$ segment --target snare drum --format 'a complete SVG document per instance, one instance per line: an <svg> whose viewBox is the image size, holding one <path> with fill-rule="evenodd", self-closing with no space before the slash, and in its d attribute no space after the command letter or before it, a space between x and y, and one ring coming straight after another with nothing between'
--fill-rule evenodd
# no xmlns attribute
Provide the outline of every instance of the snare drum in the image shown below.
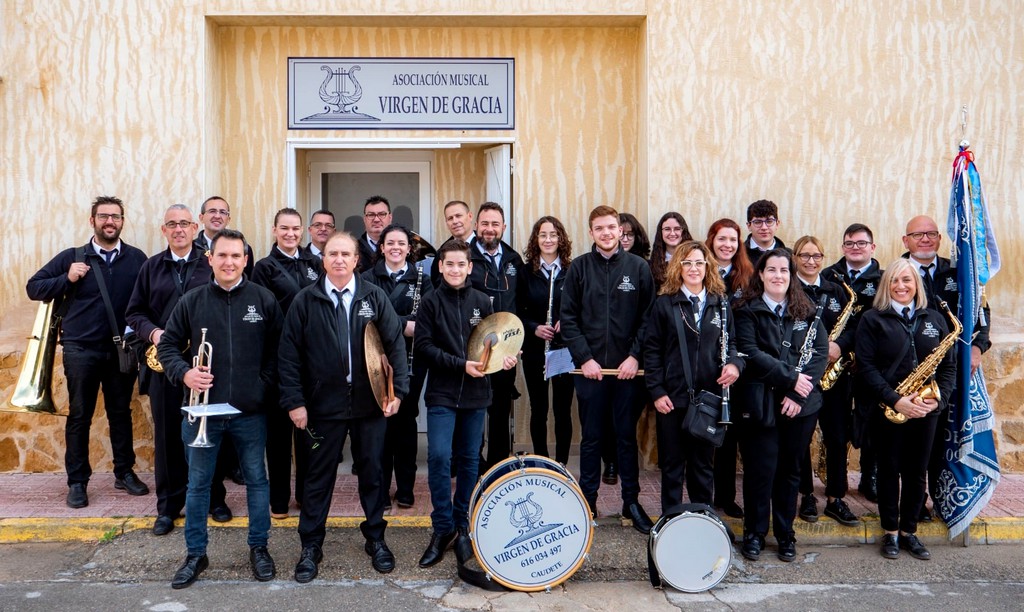
<svg viewBox="0 0 1024 612"><path fill-rule="evenodd" d="M711 589L721 582L727 574L731 565L733 551L730 537L726 527L714 513L684 512L678 515L661 517L650 533L649 552L657 572L664 582L683 592L696 593Z"/></svg>
<svg viewBox="0 0 1024 612"><path fill-rule="evenodd" d="M567 580L580 566L588 554L593 535L593 524L589 507L575 480L565 467L545 457L534 455L520 455L505 460L491 468L483 477L472 494L470 536L476 558L492 580L514 590L525 591L546 590Z"/></svg>

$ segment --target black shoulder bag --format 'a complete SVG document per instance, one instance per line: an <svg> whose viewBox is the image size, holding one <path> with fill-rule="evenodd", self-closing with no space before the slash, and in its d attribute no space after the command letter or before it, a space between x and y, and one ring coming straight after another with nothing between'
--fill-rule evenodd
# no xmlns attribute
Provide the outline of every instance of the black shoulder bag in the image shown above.
<svg viewBox="0 0 1024 612"><path fill-rule="evenodd" d="M693 376L683 327L685 315L680 304L679 311L680 317L675 323L683 366L684 376L688 388L689 398L689 405L682 425L684 430L696 439L704 440L716 448L722 445L726 431L726 427L719 424L721 418L722 400L720 396L705 390L695 392ZM697 332L699 336L699 323Z"/></svg>
<svg viewBox="0 0 1024 612"><path fill-rule="evenodd" d="M124 374L137 374L139 367L138 352L141 348L141 341L134 332L124 336L120 334L107 288L105 283L104 272L95 261L89 265L96 276L97 282L105 307L112 334L112 339L118 356L120 372Z"/></svg>

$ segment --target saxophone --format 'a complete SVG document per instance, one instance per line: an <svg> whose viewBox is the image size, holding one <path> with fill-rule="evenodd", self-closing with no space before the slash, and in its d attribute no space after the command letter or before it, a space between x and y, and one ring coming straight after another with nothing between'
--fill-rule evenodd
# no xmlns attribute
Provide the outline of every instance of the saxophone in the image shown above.
<svg viewBox="0 0 1024 612"><path fill-rule="evenodd" d="M841 335L852 316L862 308L857 305L856 294L848 284L840 278L840 282L849 296L849 301L840 314L828 338L829 342L834 342ZM854 354L852 351L842 355L828 366L820 381L820 388L824 391L831 389L835 384L844 370L854 362Z"/></svg>
<svg viewBox="0 0 1024 612"><path fill-rule="evenodd" d="M901 397L910 395L916 392L923 399L930 399L941 400L940 390L933 377L946 353L953 347L962 332L963 326L950 310L946 301L939 299L939 305L953 324L953 331L943 339L939 345L894 389ZM901 424L907 421L908 417L889 406L881 403L887 419L896 424Z"/></svg>

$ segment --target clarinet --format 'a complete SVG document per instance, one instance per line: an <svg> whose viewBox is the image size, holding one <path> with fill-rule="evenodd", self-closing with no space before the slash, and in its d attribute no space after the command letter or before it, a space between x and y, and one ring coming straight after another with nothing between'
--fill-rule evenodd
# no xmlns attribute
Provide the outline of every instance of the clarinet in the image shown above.
<svg viewBox="0 0 1024 612"><path fill-rule="evenodd" d="M721 309L721 322L722 326L721 343L721 365L723 369L728 364L728 348L729 338L727 325L728 323L728 302L727 297L723 296L720 303ZM723 385L722 392L721 412L720 425L732 425L731 418L730 401L731 387Z"/></svg>
<svg viewBox="0 0 1024 612"><path fill-rule="evenodd" d="M803 369L811 359L814 353L813 344L816 338L818 324L820 320L823 309L827 296L823 296L817 306L815 316L810 328L807 332L802 346L800 352L800 356L795 369L796 373L801 373Z"/></svg>
<svg viewBox="0 0 1024 612"><path fill-rule="evenodd" d="M423 276L423 272L422 267L417 266L417 279L414 291L412 308L410 312L410 317L414 317L417 313L421 300L421 292ZM409 374L411 377L414 357L415 335L414 336L408 356L408 368Z"/></svg>
<svg viewBox="0 0 1024 612"><path fill-rule="evenodd" d="M549 296L547 312L545 325L551 327L553 322L553 303L555 280L555 270L549 270ZM545 340L544 349L545 354L549 352L551 347L551 339Z"/></svg>

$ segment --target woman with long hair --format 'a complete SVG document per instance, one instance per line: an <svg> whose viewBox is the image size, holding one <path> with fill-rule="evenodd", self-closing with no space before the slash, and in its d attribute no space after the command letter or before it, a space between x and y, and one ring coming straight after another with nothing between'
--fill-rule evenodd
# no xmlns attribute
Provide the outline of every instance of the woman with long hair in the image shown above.
<svg viewBox="0 0 1024 612"><path fill-rule="evenodd" d="M682 502L682 488L685 479L689 500L693 503L712 504L714 446L708 441L691 435L683 426L687 413L696 408L690 401L703 390L719 395L739 377L744 361L737 356L732 314L725 295L725 286L720 276L707 270L715 264L709 249L698 241L687 241L677 248L668 266L665 280L648 319L643 348L646 384L657 412L656 419L659 462L662 476L661 489L662 515L670 512ZM722 364L723 334L726 338L727 364Z"/></svg>
<svg viewBox="0 0 1024 612"><path fill-rule="evenodd" d="M851 414L850 391L844 377L842 382L822 393L822 407L817 416L826 456L826 503L824 514L847 526L856 525L860 522L843 499L848 489L847 474L847 446ZM815 236L802 236L795 243L793 252L799 284L814 304L825 299L821 320L826 330L831 334L849 300L849 295L841 285L825 279L821 274L824 264L823 244ZM809 446L802 459L799 516L810 523L818 520L817 500L813 493L813 473L811 466ZM855 326L847 325L842 334L828 344L828 363L834 362L842 355L853 350Z"/></svg>
<svg viewBox="0 0 1024 612"><path fill-rule="evenodd" d="M796 559L795 535L792 526L796 513L801 458L810 441L821 400L818 383L826 367L827 333L815 315L816 307L792 278L793 261L787 249L773 249L762 256L735 309L737 349L746 356L746 367L733 395L739 414L734 420L737 424L740 449L745 459L743 480L744 532L741 554L749 560L758 560L763 549L770 516L780 561L790 562Z"/></svg>
<svg viewBox="0 0 1024 612"><path fill-rule="evenodd" d="M412 340L415 332L416 316L413 312L414 306L433 290L429 270L422 270L415 265L415 256L411 251L415 235L403 225L391 224L381 231L374 265L362 273L361 280L380 287L387 295L401 321L408 354L412 355ZM391 508L390 490L393 473L396 485L394 500L400 508L411 508L415 502L413 488L415 483L418 436L416 419L419 413L418 406L427 368L423 360L413 360L410 376L410 389L400 405L398 412L387 419L382 465L383 489L387 495L384 507Z"/></svg>
<svg viewBox="0 0 1024 612"><path fill-rule="evenodd" d="M731 299L735 299L753 274L753 267L747 256L746 250L741 245L741 229L735 221L724 217L714 222L708 231L705 244L712 253L716 264L712 273L717 273L724 282L726 294ZM728 517L743 518L743 510L736 502L737 453L738 447L735 427L727 428L723 444L715 450L714 467L714 506L721 509Z"/></svg>
<svg viewBox="0 0 1024 612"><path fill-rule="evenodd" d="M654 238L650 261L651 269L656 289L664 282L667 265L679 245L692 239L688 226L683 216L677 212L671 211L664 214L658 222Z"/></svg>
<svg viewBox="0 0 1024 612"><path fill-rule="evenodd" d="M620 244L625 251L638 256L646 260L650 256L651 247L649 239L643 226L634 215L627 213L620 213L619 218L621 231Z"/></svg>
<svg viewBox="0 0 1024 612"><path fill-rule="evenodd" d="M524 252L525 266L517 287L517 311L526 329L526 336L523 346L523 371L531 406L530 431L535 454L549 456L547 419L549 410L548 391L550 381L544 378L545 344L549 342L550 350L564 347L560 334L559 313L562 287L571 262L572 244L562 223L555 217L545 215L535 222ZM563 374L550 379L553 396L551 404L554 414L555 438L555 460L564 464L568 462L572 436L572 421L571 406L574 393L574 383L570 374Z"/></svg>
<svg viewBox="0 0 1024 612"><path fill-rule="evenodd" d="M883 274L872 308L863 313L857 328L857 378L869 399L890 408L907 419L903 424L897 424L887 419L881 405L872 414L872 438L878 458L878 506L883 534L881 555L890 559L897 558L901 548L922 561L930 558L930 553L915 535L921 508L925 501L925 475L939 417L954 390L956 371L955 351L947 351L933 374L941 399L923 398L916 392L900 395L895 388L932 354L950 332L946 316L928 308L921 276L909 260L900 258L889 265Z"/></svg>

